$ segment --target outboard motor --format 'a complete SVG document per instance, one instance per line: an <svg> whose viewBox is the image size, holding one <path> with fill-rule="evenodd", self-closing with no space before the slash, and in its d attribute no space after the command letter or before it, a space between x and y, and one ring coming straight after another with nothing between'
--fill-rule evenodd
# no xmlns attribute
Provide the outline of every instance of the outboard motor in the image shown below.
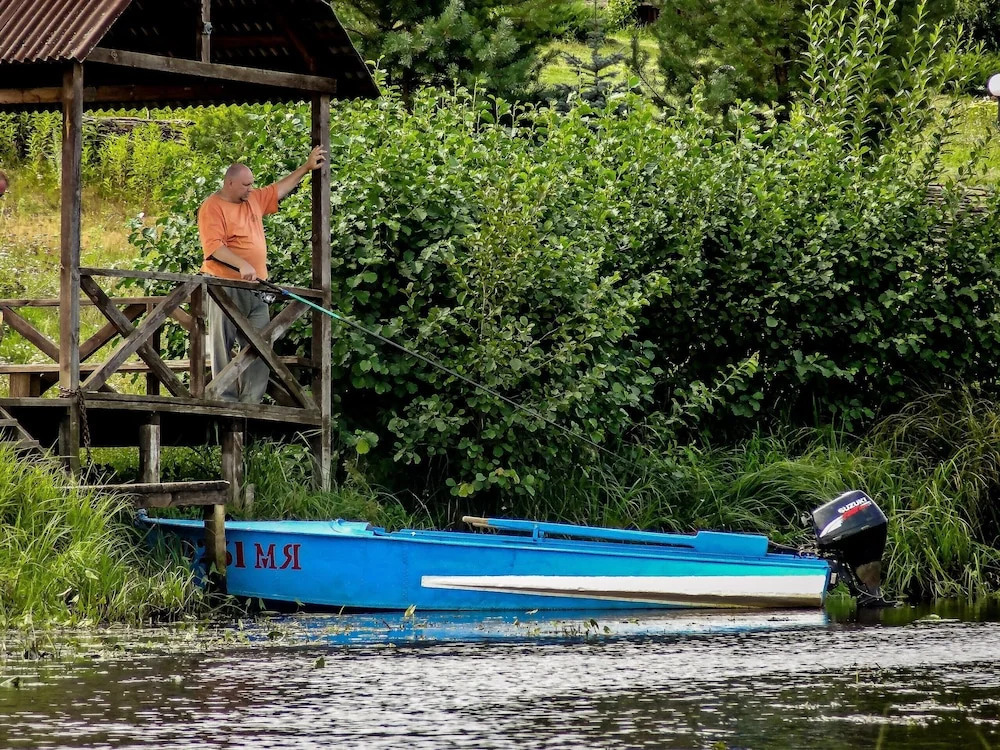
<svg viewBox="0 0 1000 750"><path fill-rule="evenodd" d="M861 491L850 491L814 510L812 516L820 555L836 561L838 575L857 599L859 607L873 607L892 606L893 602L886 601L881 590L881 560L887 537L887 518L871 498Z"/></svg>

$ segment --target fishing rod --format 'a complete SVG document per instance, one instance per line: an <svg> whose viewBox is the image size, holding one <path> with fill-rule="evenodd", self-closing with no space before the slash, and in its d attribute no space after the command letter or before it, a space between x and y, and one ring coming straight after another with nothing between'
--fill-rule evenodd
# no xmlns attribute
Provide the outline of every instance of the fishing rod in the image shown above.
<svg viewBox="0 0 1000 750"><path fill-rule="evenodd" d="M536 410L521 404L489 387L462 374L434 359L384 336L334 311L323 307L281 286L264 279L257 279L257 283L271 291L302 303L317 311L327 315L337 321L370 336L466 383L547 424L613 458L617 461L629 461L613 451L598 444L581 433L575 432L545 416ZM210 260L240 273L240 269L211 255Z"/></svg>

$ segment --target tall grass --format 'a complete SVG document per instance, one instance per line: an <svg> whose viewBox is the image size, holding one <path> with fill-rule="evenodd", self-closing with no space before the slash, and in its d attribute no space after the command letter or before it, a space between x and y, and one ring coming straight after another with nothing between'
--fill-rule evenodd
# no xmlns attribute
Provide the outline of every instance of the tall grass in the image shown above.
<svg viewBox="0 0 1000 750"><path fill-rule="evenodd" d="M328 491L314 489L314 465L311 451L302 441L282 443L260 439L247 445L244 456L244 483L254 489L243 504L227 506L227 513L232 519L245 520L275 519L324 520L339 518L367 521L390 529L429 524L427 517L409 512L397 498L367 483L362 472L349 465L343 480ZM218 446L202 446L194 448L169 446L163 449L161 457L161 481L214 480L221 476L221 454ZM138 481L138 450L122 448L102 448L93 450L95 470L105 482ZM200 518L200 508L186 508L156 513Z"/></svg>
<svg viewBox="0 0 1000 750"><path fill-rule="evenodd" d="M889 538L884 558L887 589L895 595L915 599L959 596L974 598L997 594L1000 589L1000 512L995 501L1000 494L1000 404L966 389L926 397L882 422L870 435L860 438L828 429L757 435L735 447L676 446L658 454L632 453L632 464L595 465L582 461L567 465L560 481L547 484L531 498L513 497L507 506L473 511L602 525L669 530L721 529L767 534L773 541L803 547L813 544L810 510L850 489L863 489L877 501L889 518Z"/></svg>
<svg viewBox="0 0 1000 750"><path fill-rule="evenodd" d="M125 505L120 500L67 486L67 476L57 467L20 460L8 444L0 443L0 628L22 628L47 625L80 625L110 622L137 624L151 619L172 618L199 607L202 596L186 566L166 555L147 549L130 523Z"/></svg>
<svg viewBox="0 0 1000 750"><path fill-rule="evenodd" d="M310 451L300 443L280 443L261 441L255 443L248 449L245 464L245 481L254 487L253 503L242 508L234 509L234 516L242 518L299 519L329 519L333 518L362 519L383 527L394 528L417 525L414 516L407 512L396 498L368 485L360 472L349 471L345 480L327 492L313 489L314 464Z"/></svg>

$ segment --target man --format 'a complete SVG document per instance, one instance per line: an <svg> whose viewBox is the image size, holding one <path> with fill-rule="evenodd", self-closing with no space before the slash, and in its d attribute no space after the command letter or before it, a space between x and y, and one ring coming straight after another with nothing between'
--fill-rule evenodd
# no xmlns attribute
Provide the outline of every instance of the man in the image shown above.
<svg viewBox="0 0 1000 750"><path fill-rule="evenodd" d="M202 273L222 278L256 281L267 279L266 246L262 217L277 212L279 202L296 188L307 173L320 167L326 158L326 152L320 147L315 147L303 165L277 182L261 189L253 189L254 178L250 169L242 164L233 164L226 171L222 188L204 201L198 212L198 227L205 260L201 268ZM238 342L242 348L248 343L214 301L209 302L209 333L212 376L217 375L233 357L233 345ZM259 359L240 376L237 383L222 395L223 400L247 403L260 403L266 390L269 372L266 363ZM255 290L229 288L223 290L256 329L264 328L269 319L268 305L261 292Z"/></svg>
<svg viewBox="0 0 1000 750"><path fill-rule="evenodd" d="M8 189L9 183L9 179L6 173L0 170L0 197L4 196Z"/></svg>

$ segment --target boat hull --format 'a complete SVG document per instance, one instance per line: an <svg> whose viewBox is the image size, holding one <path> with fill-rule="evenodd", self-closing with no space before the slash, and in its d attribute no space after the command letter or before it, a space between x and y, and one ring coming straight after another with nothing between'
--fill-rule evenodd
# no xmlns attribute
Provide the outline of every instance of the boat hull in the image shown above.
<svg viewBox="0 0 1000 750"><path fill-rule="evenodd" d="M235 595L310 605L368 610L480 610L484 611L589 609L594 610L682 608L822 607L831 569L825 561L813 557L766 553L766 539L758 554L726 554L724 548L711 552L661 545L514 535L406 530L389 533L356 522L226 522L228 592ZM200 522L145 519L157 531L185 539L192 549L199 549L204 533ZM746 544L733 547L747 553Z"/></svg>

